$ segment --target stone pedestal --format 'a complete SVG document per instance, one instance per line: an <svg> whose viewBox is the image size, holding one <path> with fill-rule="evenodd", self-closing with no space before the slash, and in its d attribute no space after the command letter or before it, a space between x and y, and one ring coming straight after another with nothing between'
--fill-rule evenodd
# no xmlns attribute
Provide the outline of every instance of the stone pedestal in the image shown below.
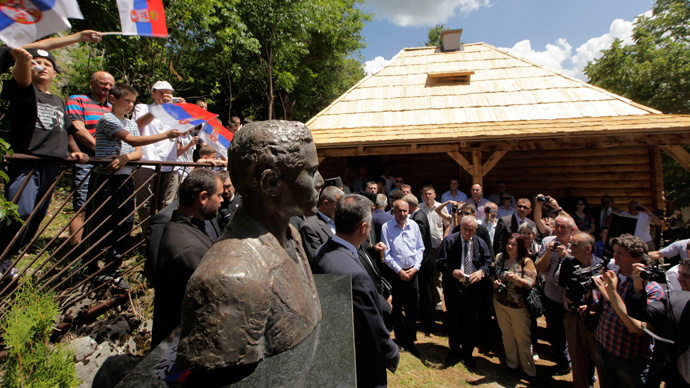
<svg viewBox="0 0 690 388"><path fill-rule="evenodd" d="M233 382L216 386L240 388L290 387L356 387L356 377L351 285L350 277L343 275L314 275L324 317L312 334L296 347L286 352L264 359L255 365L244 368L240 371L245 377ZM177 343L176 331L150 353L117 387L167 387L166 383L154 375L166 364L160 360L171 352L171 347Z"/></svg>

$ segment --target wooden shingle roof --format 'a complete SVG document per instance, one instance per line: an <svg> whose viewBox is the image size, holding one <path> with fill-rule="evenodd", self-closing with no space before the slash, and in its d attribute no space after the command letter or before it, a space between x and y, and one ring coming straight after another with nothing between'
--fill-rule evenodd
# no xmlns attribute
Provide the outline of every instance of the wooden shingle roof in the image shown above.
<svg viewBox="0 0 690 388"><path fill-rule="evenodd" d="M560 133L576 134L585 132L591 135L595 132L637 131L652 129L658 124L667 129L687 130L690 123L689 116L670 116L579 80L555 72L484 43L464 45L464 51L442 52L436 47L411 48L403 49L382 70L363 79L307 123L318 148L336 148L360 144L395 144L411 142L434 143L455 140L509 139L542 137ZM469 82L458 81L463 77L469 77Z"/></svg>

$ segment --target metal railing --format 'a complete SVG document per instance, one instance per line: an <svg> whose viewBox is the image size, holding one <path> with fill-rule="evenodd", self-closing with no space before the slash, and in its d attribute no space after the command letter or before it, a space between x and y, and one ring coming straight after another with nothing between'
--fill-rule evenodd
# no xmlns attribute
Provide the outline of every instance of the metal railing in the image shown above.
<svg viewBox="0 0 690 388"><path fill-rule="evenodd" d="M85 183L86 179L70 191L68 195L57 202L53 202L53 214L42 221L37 233L31 239L15 256L9 258L12 247L44 203L53 200L55 188L77 162L73 160L59 160L19 154L6 158L9 164L20 163L34 166L26 176L14 198L6 198L16 204L35 171L35 166L41 164L59 164L61 168L57 178L44 196L36 199L36 206L7 247L1 247L0 262L7 259L12 259L12 268L16 268L18 276L13 277L7 269L0 277L0 321L4 318L8 311L18 284L30 278L37 290L51 291L56 293L56 297L63 311L75 305L92 293L104 290L110 285L107 281L85 290L84 285L91 285L93 280L105 270L105 266L92 273L84 274L85 268L102 258L107 249L123 241L128 235L120 237L115 243L105 246L101 245L115 230L100 231L107 221L114 217L116 212L109 214L102 223L94 227L81 237L81 243L73 246L69 245L69 241L83 230L85 225L104 207L105 203L93 204L96 209L84 221L81 227L73 231L65 239L64 234L79 213L88 208L107 183L103 182L95 189L79 209L73 209L73 214L66 223L63 216L60 221L57 216L69 210L68 206L75 194ZM141 190L145 190L153 178L154 182L153 191L124 218L120 220L113 220L119 226L150 202L149 215L135 223L130 234L146 224L157 211L161 185L161 169L166 166L197 167L210 167L208 163L189 163L140 161L126 163L133 167L132 171L113 194L117 194L143 165L154 166L155 173L148 177L140 186L135 185L134 191L117 209L121 209L128 201L132 201ZM134 251L146 242L146 235L142 233L121 255L126 259ZM139 260L121 271L126 278L143 265L145 260ZM112 160L91 158L88 163L93 165L107 166ZM52 235L43 247L36 244L50 227ZM98 233L102 236L86 248L83 243ZM94 247L99 247L100 252L93 252ZM90 170L87 177L93 175Z"/></svg>

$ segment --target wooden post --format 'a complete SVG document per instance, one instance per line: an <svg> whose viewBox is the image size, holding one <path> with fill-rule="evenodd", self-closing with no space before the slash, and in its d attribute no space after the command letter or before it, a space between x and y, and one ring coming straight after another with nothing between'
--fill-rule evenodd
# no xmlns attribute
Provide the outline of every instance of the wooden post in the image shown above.
<svg viewBox="0 0 690 388"><path fill-rule="evenodd" d="M491 169L496 165L507 152L508 151L495 151L482 167L482 172L483 176L486 176Z"/></svg>
<svg viewBox="0 0 690 388"><path fill-rule="evenodd" d="M663 172L660 146L649 146L650 166L651 175L650 173L651 186L653 190L652 205L655 209L659 209L661 206L665 211L665 204L663 200L663 194L664 189L663 184Z"/></svg>
<svg viewBox="0 0 690 388"><path fill-rule="evenodd" d="M478 184L483 186L483 173L482 171L483 167L481 161L481 151L472 151L473 166L473 170L472 174L473 178L473 184Z"/></svg>

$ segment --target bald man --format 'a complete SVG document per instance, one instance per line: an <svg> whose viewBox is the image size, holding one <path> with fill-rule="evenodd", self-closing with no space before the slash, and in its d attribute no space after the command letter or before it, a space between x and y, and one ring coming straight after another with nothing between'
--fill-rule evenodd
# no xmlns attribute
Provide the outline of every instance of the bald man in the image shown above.
<svg viewBox="0 0 690 388"><path fill-rule="evenodd" d="M111 88L114 84L114 77L106 71L96 71L91 75L89 83L90 89L90 95L71 95L67 101L66 112L77 131L70 137L70 141L74 141L79 149L91 157L95 156L95 129L99 119L106 113L111 111L111 106L107 99ZM77 214L69 226L70 234L76 233L70 241L70 245L78 245L81 241L82 232L81 227L84 223L85 210L78 211L87 200L88 188L88 174L93 166L89 164L75 164L74 180L75 194L73 198L73 207Z"/></svg>

